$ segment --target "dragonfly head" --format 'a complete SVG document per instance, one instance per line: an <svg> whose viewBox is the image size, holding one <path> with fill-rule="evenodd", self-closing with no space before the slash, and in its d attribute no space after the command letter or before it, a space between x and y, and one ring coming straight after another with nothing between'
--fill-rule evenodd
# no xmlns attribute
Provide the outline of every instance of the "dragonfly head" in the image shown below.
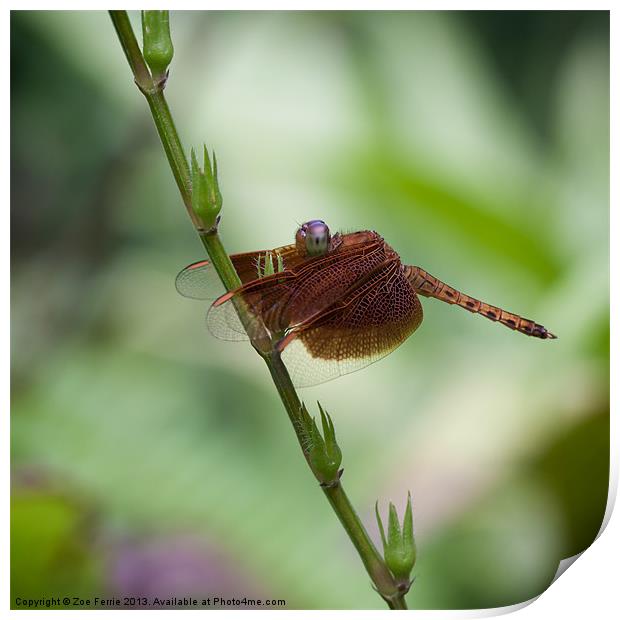
<svg viewBox="0 0 620 620"><path fill-rule="evenodd" d="M318 256L326 254L329 251L331 238L329 227L321 220L312 220L305 223L297 230L296 239L297 250L303 255L312 256Z"/></svg>

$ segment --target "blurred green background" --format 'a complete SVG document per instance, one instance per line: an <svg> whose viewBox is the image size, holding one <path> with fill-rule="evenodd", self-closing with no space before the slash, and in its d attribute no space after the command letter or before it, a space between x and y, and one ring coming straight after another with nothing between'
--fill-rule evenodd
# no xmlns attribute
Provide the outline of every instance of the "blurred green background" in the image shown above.
<svg viewBox="0 0 620 620"><path fill-rule="evenodd" d="M518 603L545 590L561 559L584 550L600 528L607 498L609 447L609 299L608 282L609 124L609 13L577 12L171 13L175 55L166 93L186 148L206 142L217 149L224 200L222 236L231 253L290 243L298 222L323 217L334 230L376 229L409 262L480 298L536 320L560 336L553 343L527 338L438 301L424 300L425 322L414 336L392 355L367 369L300 393L312 405L319 398L333 416L344 458L346 488L375 540L374 501L394 501L401 511L411 489L419 557L408 605L419 608L490 607ZM205 256L180 201L144 100L135 87L109 18L104 12L13 12L11 21L12 239L12 597L67 594L281 598L292 608L384 608L351 545L307 469L264 365L247 345L216 341L204 327L205 304L178 297L172 281L180 267Z"/></svg>

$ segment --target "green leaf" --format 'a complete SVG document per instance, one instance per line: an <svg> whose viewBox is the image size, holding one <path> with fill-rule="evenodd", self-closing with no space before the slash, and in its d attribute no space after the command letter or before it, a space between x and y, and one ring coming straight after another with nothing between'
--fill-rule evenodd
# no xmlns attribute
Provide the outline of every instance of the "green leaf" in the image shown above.
<svg viewBox="0 0 620 620"><path fill-rule="evenodd" d="M411 495L412 494L408 493L408 499L407 503L406 510L403 522L403 529L402 534L404 546L407 548L413 548L415 555L415 544L413 532L413 519L412 514Z"/></svg>
<svg viewBox="0 0 620 620"><path fill-rule="evenodd" d="M395 550L401 545L401 535L400 526L396 509L393 503L390 502L389 506L388 529L388 547L393 550Z"/></svg>
<svg viewBox="0 0 620 620"><path fill-rule="evenodd" d="M271 253L267 252L266 251L265 257L264 270L263 275L266 276L273 275L275 271L274 267L273 260Z"/></svg>

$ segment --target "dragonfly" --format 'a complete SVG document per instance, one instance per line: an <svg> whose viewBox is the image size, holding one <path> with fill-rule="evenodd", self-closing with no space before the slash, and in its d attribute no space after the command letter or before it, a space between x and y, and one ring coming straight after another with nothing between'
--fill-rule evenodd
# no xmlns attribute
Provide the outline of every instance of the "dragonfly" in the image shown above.
<svg viewBox="0 0 620 620"><path fill-rule="evenodd" d="M177 275L175 284L179 293L188 298L212 301L207 314L207 328L217 338L232 341L250 339L266 331L283 360L296 387L306 387L322 383L361 369L386 356L404 342L422 324L423 312L420 297L433 298L465 309L525 335L540 339L556 339L555 335L538 323L465 294L441 281L420 267L402 264L398 254L377 232L370 230L332 234L324 220L310 220L296 230L294 243L273 249L236 254L230 257L242 283L238 289L222 293L223 287L211 262L203 260L188 265ZM246 308L246 319L242 324L238 312L239 302Z"/></svg>

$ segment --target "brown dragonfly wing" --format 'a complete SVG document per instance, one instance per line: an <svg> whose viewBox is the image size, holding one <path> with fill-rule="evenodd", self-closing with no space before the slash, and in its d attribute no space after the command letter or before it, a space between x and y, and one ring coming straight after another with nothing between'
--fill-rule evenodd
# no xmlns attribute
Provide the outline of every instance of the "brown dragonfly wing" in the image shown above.
<svg viewBox="0 0 620 620"><path fill-rule="evenodd" d="M276 307L278 303L285 305L288 297L293 289L285 283L295 278L294 273L285 271L280 273L254 280L235 290L221 296L212 304L207 313L207 326L212 335L223 340L236 341L245 340L259 335L264 331L266 315L265 309ZM246 326L241 322L237 307L240 303L246 311Z"/></svg>
<svg viewBox="0 0 620 620"><path fill-rule="evenodd" d="M364 273L386 261L383 244L377 243L369 247L349 249L343 252L305 260L280 273L256 279L231 292L224 294L213 303L207 315L207 325L212 335L225 340L242 340L247 338L247 331L239 320L236 304L243 303L251 316L248 326L251 336L260 335L265 327L277 338L281 338L292 324L297 324L327 308L343 295Z"/></svg>
<svg viewBox="0 0 620 620"><path fill-rule="evenodd" d="M509 328L524 334L542 339L556 339L557 337L543 326L533 321L476 299L457 290L431 275L420 267L405 266L405 275L416 292L423 296L435 298L449 304L455 304L473 313L479 314L493 321L499 322Z"/></svg>
<svg viewBox="0 0 620 620"><path fill-rule="evenodd" d="M210 260L202 260L186 266L176 277L175 284L177 291L182 295L191 299L214 300L221 296L225 290ZM300 258L293 243L271 250L256 251L231 255L231 260L243 284L256 280L259 274L259 265L264 268L265 255L270 255L275 266L277 267L277 256L281 257L285 269L299 264Z"/></svg>
<svg viewBox="0 0 620 620"><path fill-rule="evenodd" d="M349 290L347 294L327 311L321 313L294 327L281 342L282 356L296 387L307 387L319 384L361 369L388 355L407 339L421 323L423 317L421 303L404 275L400 260L388 260L380 267Z"/></svg>

